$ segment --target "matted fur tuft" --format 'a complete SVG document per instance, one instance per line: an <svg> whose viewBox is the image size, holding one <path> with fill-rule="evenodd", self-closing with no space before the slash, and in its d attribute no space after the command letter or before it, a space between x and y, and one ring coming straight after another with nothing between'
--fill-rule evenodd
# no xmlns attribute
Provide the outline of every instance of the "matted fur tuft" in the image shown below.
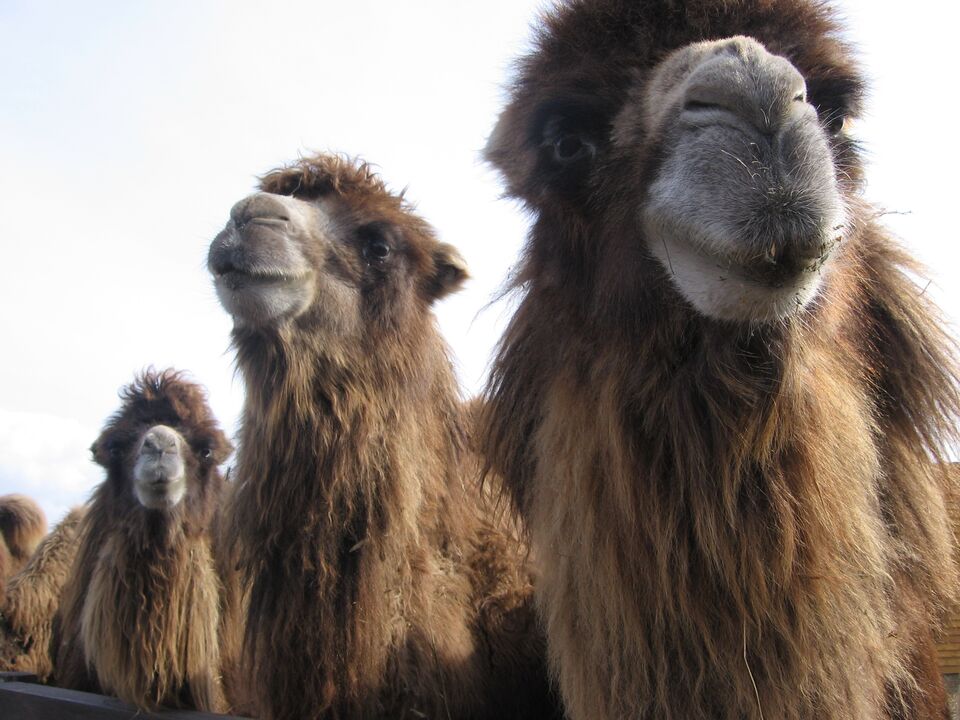
<svg viewBox="0 0 960 720"><path fill-rule="evenodd" d="M29 497L18 494L0 495L0 593L7 579L22 569L47 531L47 521L42 509Z"/></svg>
<svg viewBox="0 0 960 720"><path fill-rule="evenodd" d="M944 718L945 700L931 641L959 586L953 539L945 507L955 490L942 462L956 442L959 405L957 351L937 309L911 279L918 268L875 220L877 213L859 199L863 176L856 143L842 132L831 136L830 147L849 221L840 247L814 301L783 321L752 325L713 320L695 312L641 245L634 213L661 159L656 148L638 141L628 152L614 134L614 119L636 107L652 67L672 49L701 40L748 34L801 70L822 123L857 114L864 84L829 6L815 0L649 0L574 0L546 15L532 53L520 62L510 101L488 145L487 158L503 172L509 192L537 214L514 285L523 297L501 343L487 391L483 441L491 469L503 474L526 523L543 572L536 589L555 671L571 718L650 718L678 720ZM561 184L545 170L535 131L542 113L571 105L590 114L597 158L581 182Z"/></svg>
<svg viewBox="0 0 960 720"><path fill-rule="evenodd" d="M111 693L142 708L153 708L162 705L216 711L225 707L220 687L219 632L220 587L210 549L209 528L224 483L217 467L233 450L207 405L204 391L179 372L148 370L121 392L122 405L91 449L96 460L106 467L107 477L94 493L80 527L77 557L66 585L54 640L56 651L55 680L59 686ZM138 444L144 433L158 423L175 429L187 444L183 455L188 486L183 500L173 508L153 510L143 507L134 496L131 477Z"/></svg>
<svg viewBox="0 0 960 720"><path fill-rule="evenodd" d="M271 171L260 177L260 189L265 192L308 198L315 198L331 193L356 197L368 195L376 197L380 203L400 206L402 198L389 193L383 181L370 163L339 154L314 154Z"/></svg>
<svg viewBox="0 0 960 720"><path fill-rule="evenodd" d="M34 672L41 680L46 680L54 670L51 649L54 618L60 605L63 588L76 556L79 524L86 510L81 506L71 510L42 541L24 568L11 578L6 591L2 610L3 626L0 641L0 671Z"/></svg>

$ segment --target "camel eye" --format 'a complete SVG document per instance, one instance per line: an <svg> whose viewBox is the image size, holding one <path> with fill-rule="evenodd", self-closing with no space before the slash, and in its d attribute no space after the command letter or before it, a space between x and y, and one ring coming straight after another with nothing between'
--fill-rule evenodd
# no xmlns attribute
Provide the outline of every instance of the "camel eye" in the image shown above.
<svg viewBox="0 0 960 720"><path fill-rule="evenodd" d="M392 245L388 230L382 223L372 223L359 229L358 234L362 242L362 252L367 262L371 264L379 264L384 262L392 252Z"/></svg>
<svg viewBox="0 0 960 720"><path fill-rule="evenodd" d="M828 119L827 128L828 132L832 135L838 135L844 130L847 124L847 118L838 112Z"/></svg>
<svg viewBox="0 0 960 720"><path fill-rule="evenodd" d="M595 153L595 146L580 132L576 128L570 127L570 122L559 116L554 116L549 119L543 129L543 145L552 146L552 160L559 165L567 165L592 157Z"/></svg>
<svg viewBox="0 0 960 720"><path fill-rule="evenodd" d="M384 260L390 253L390 245L385 241L381 239L370 242L367 246L366 251L368 257L377 260Z"/></svg>
<svg viewBox="0 0 960 720"><path fill-rule="evenodd" d="M844 108L837 108L825 107L819 104L816 108L822 126L825 132L831 136L836 136L843 132L848 127L848 114Z"/></svg>
<svg viewBox="0 0 960 720"><path fill-rule="evenodd" d="M579 136L572 134L565 134L558 138L554 142L554 156L556 160L563 163L573 161L588 151L586 145Z"/></svg>

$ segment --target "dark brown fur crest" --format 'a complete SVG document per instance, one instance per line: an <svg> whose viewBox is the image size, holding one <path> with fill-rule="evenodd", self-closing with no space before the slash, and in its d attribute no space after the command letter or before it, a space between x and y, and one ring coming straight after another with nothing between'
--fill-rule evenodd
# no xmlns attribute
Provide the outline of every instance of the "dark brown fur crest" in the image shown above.
<svg viewBox="0 0 960 720"><path fill-rule="evenodd" d="M176 706L216 711L224 708L219 682L219 586L210 549L209 529L223 482L217 467L232 449L208 408L203 390L174 371L155 372L147 371L121 393L122 407L110 420L92 449L95 459L107 469L107 478L95 491L81 525L76 561L66 586L55 635L57 684L64 687L109 692L141 707ZM175 428L190 445L186 458L187 489L185 497L174 509L149 511L135 500L131 486L133 454L141 434L157 423Z"/></svg>
<svg viewBox="0 0 960 720"><path fill-rule="evenodd" d="M398 207L402 204L402 197L390 193L372 165L359 159L355 160L345 155L323 154L301 158L295 162L269 172L260 178L260 189L266 192L308 198L318 197L332 192L342 195L376 197L380 204Z"/></svg>
<svg viewBox="0 0 960 720"><path fill-rule="evenodd" d="M575 628L569 635L550 637L551 652L574 717L696 718L941 718L945 710L942 684L930 660L931 639L944 609L956 596L958 577L945 502L955 491L942 464L955 437L959 409L956 351L937 310L909 278L918 268L874 220L875 211L858 199L863 174L855 142L841 134L831 141L835 164L851 219L834 267L814 303L783 323L746 328L695 314L652 259L638 248L635 206L659 161L651 140L643 157L625 155L603 141L631 90L668 51L692 41L747 34L788 59L807 77L809 94L823 122L857 113L863 84L826 4L783 0L660 2L578 0L548 14L532 54L525 58L488 156L504 173L509 191L538 213L515 284L523 299L502 341L488 389L484 442L492 469L502 473L534 537L552 549L538 601L548 626ZM599 139L595 169L578 185L560 185L537 161L535 127L543 106L588 106ZM621 664L578 665L576 657L609 657L615 652Z"/></svg>
<svg viewBox="0 0 960 720"><path fill-rule="evenodd" d="M519 541L494 522L473 480L476 470L465 450L466 432L450 361L423 295L415 290L433 270L431 258L438 245L428 227L375 179L366 166L322 156L302 161L292 170L265 176L262 190L316 197L314 178L323 177L321 192L337 192L346 228L372 221L390 223L404 242L396 251L406 259L362 297L362 335L354 344L331 334L311 311L278 327L234 329L234 345L247 390L236 476L220 542L230 596L228 625L246 627L246 638L226 638L240 659L226 658L228 695L237 708L268 718L436 718L551 717L529 579ZM241 698L235 688L253 691L254 697Z"/></svg>

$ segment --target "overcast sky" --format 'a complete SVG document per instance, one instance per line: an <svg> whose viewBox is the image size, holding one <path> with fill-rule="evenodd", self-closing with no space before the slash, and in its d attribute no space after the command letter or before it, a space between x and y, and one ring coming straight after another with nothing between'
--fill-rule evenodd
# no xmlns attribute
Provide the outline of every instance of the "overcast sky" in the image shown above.
<svg viewBox="0 0 960 720"><path fill-rule="evenodd" d="M87 450L117 403L116 391L145 366L184 368L208 388L214 411L232 434L242 401L242 384L235 377L228 345L231 323L216 300L205 266L207 244L224 224L233 203L253 190L255 176L313 149L342 151L376 163L390 186L406 192L445 240L459 246L474 276L467 289L438 306L441 326L456 355L465 393L480 389L487 359L510 311L503 303L484 310L515 259L527 222L516 205L498 199L497 179L478 159L501 104L510 61L524 49L539 3L528 0L374 2L370 0L253 3L228 0L66 3L37 0L0 0L0 357L0 492L26 492L40 500L52 522L102 479ZM931 268L929 289L954 324L960 316L960 285L953 279L957 256L956 190L957 142L947 136L956 126L954 36L960 15L953 4L921 0L906 5L850 0L840 3L873 84L868 116L852 130L867 146L871 164L868 197L893 212L887 222Z"/></svg>

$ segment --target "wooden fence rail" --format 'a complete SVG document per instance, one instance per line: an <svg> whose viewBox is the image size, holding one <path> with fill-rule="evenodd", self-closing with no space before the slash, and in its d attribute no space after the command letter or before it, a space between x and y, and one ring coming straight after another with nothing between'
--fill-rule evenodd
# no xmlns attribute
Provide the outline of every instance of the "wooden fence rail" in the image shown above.
<svg viewBox="0 0 960 720"><path fill-rule="evenodd" d="M24 673L0 673L0 720L133 720L241 720L230 716L188 711L166 710L155 712L142 711L115 698L95 694L62 689L38 684L35 676Z"/></svg>

